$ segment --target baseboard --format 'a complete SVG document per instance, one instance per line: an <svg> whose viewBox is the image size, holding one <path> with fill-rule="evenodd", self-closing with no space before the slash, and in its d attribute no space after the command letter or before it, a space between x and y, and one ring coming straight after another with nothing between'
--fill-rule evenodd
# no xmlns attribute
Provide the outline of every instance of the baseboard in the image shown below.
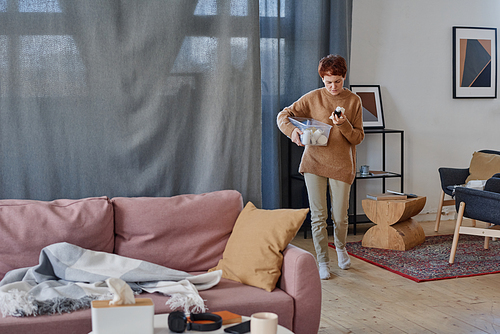
<svg viewBox="0 0 500 334"><path fill-rule="evenodd" d="M434 212L424 212L426 213L421 213L411 218L419 222L426 221L435 221L436 219L436 213ZM456 220L456 212L449 212L447 213L443 213L441 216L441 221L454 220Z"/></svg>

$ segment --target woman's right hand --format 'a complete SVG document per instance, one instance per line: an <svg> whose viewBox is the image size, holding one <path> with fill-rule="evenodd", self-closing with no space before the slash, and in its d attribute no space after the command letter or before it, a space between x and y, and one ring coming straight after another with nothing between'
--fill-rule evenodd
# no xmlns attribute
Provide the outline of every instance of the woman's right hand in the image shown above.
<svg viewBox="0 0 500 334"><path fill-rule="evenodd" d="M299 128L295 128L292 133L291 135L291 139L296 145L300 146L304 146L301 141L300 135L304 134L303 133Z"/></svg>

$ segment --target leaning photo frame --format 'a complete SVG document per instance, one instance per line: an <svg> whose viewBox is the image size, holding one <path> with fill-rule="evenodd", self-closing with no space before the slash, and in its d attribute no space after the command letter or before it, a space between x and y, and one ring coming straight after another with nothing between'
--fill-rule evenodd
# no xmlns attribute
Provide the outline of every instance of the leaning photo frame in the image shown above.
<svg viewBox="0 0 500 334"><path fill-rule="evenodd" d="M362 108L363 128L379 128L383 129L385 126L383 112L382 107L382 103L380 85L350 85L351 91L356 94L361 98L362 104Z"/></svg>
<svg viewBox="0 0 500 334"><path fill-rule="evenodd" d="M496 98L497 96L497 28L468 27L453 27L453 98Z"/></svg>

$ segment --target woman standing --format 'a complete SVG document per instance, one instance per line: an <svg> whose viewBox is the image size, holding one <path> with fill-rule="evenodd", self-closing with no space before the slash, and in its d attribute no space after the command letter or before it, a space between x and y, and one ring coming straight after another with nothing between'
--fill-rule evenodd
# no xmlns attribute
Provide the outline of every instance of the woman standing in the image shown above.
<svg viewBox="0 0 500 334"><path fill-rule="evenodd" d="M307 190L311 214L311 226L314 245L321 279L330 279L327 225L326 221L328 216L327 203L327 188L330 190L332 220L334 224L334 241L338 258L338 266L342 269L348 269L352 263L345 248L348 228L348 211L350 187L354 180L356 169L355 163L356 155L356 145L360 144L364 138L361 101L359 97L343 86L347 71L346 61L343 57L336 55L328 55L319 61L318 72L324 83L324 87L312 91L304 95L290 106L285 108L278 114L277 121L280 130L299 146L303 146L300 139L302 132L289 121L288 117L300 117L311 118L333 126L326 146L317 146L307 145L302 156L299 171L304 177ZM338 106L343 111L339 114L334 113Z"/></svg>

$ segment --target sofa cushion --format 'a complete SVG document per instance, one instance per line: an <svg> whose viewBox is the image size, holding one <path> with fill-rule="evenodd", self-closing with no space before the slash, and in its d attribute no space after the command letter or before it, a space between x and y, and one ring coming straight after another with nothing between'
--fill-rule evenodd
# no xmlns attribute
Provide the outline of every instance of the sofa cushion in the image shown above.
<svg viewBox="0 0 500 334"><path fill-rule="evenodd" d="M217 266L209 270L223 270L223 277L270 291L274 289L281 274L281 269L283 261L283 251L294 237L305 219L309 209L287 209L269 210L257 209L250 201L242 211L237 220L223 255Z"/></svg>
<svg viewBox="0 0 500 334"><path fill-rule="evenodd" d="M21 317L0 317L0 333L5 334L25 334L29 333L44 334L55 334L59 333L70 334L77 334L75 333L84 334L91 333L92 329L91 314L91 308L70 313L56 314L52 315Z"/></svg>
<svg viewBox="0 0 500 334"><path fill-rule="evenodd" d="M205 304L209 312L225 311L226 310L244 316L251 316L251 314L258 312L272 312L278 314L279 324L292 330L295 305L294 299L283 290L277 288L270 293L261 289L223 278L215 287L207 290L199 291L201 297L205 300ZM151 298L155 306L155 314L170 313L172 310L164 304L168 298L159 294L142 294L137 297L144 297Z"/></svg>
<svg viewBox="0 0 500 334"><path fill-rule="evenodd" d="M200 291L200 296L204 299L209 311L213 312L227 310L240 315L249 316L253 313L264 311L272 312L278 314L280 324L292 330L294 311L294 299L281 289L276 289L271 293L250 286L246 286L233 281L222 279L219 284L211 289ZM92 329L90 308L69 313L29 317L0 317L0 333L5 334L33 333L42 334L65 333L90 333ZM154 301L155 314L171 313L172 309L165 304L169 297L156 293L152 294L142 293L135 298L150 298Z"/></svg>
<svg viewBox="0 0 500 334"><path fill-rule="evenodd" d="M68 199L63 199L51 201L21 200L0 200L0 256L0 279L7 272L13 269L33 266L38 264L41 249L56 242L66 242L97 251L113 252L114 246L113 209L108 197L99 197L74 200Z"/></svg>
<svg viewBox="0 0 500 334"><path fill-rule="evenodd" d="M470 174L466 180L465 184L466 183L472 180L487 180L495 174L500 172L500 155L494 154L490 154L482 152L474 152L471 161L469 169Z"/></svg>
<svg viewBox="0 0 500 334"><path fill-rule="evenodd" d="M236 220L243 206L241 193L233 190L225 190L197 195L182 195L171 197L152 198L148 197L128 198L121 197L112 199L115 211L115 253L120 255L148 261L174 269L188 271L205 271L214 266L221 257Z"/></svg>

